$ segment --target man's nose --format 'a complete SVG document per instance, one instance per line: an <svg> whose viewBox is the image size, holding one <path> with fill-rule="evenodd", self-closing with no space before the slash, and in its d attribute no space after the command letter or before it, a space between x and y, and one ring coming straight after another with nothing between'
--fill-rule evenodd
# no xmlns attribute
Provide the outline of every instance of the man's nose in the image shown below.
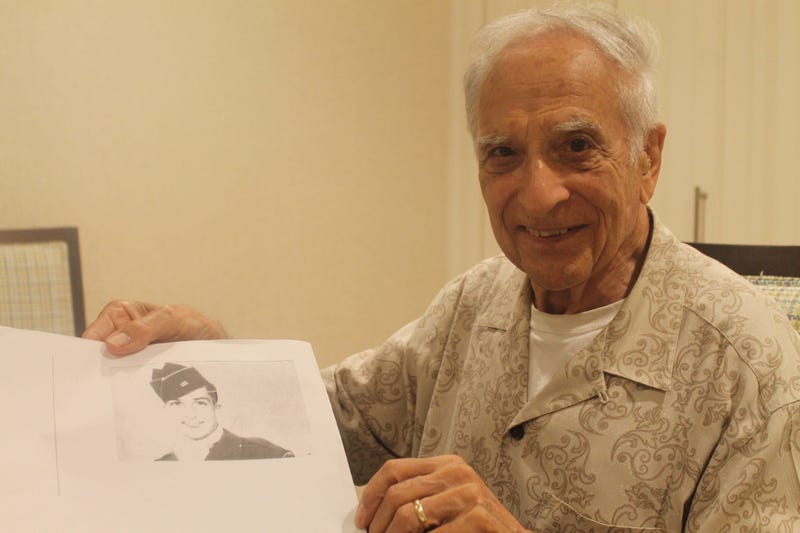
<svg viewBox="0 0 800 533"><path fill-rule="evenodd" d="M519 201L529 215L533 217L543 216L561 202L569 198L569 191L565 185L563 176L541 159L532 158L525 165L523 178L524 182L519 193Z"/></svg>

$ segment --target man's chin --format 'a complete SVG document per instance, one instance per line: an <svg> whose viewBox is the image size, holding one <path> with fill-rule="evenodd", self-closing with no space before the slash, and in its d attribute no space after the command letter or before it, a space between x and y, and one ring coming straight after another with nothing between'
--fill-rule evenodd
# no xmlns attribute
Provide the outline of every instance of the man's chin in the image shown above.
<svg viewBox="0 0 800 533"><path fill-rule="evenodd" d="M584 281L584 277L575 272L571 272L567 265L563 268L558 270L549 270L545 272L538 270L531 269L525 271L530 281L532 287L536 290L540 290L550 292L558 292L570 290L580 284Z"/></svg>
<svg viewBox="0 0 800 533"><path fill-rule="evenodd" d="M183 433L184 437L188 439L197 441L202 440L209 436L213 432L215 428L208 432L204 427L202 430L194 431L188 431Z"/></svg>
<svg viewBox="0 0 800 533"><path fill-rule="evenodd" d="M515 259L511 256L506 255L517 267L525 273L534 287L549 291L564 291L581 284L591 276L591 264L587 270L585 254L581 253L568 253L566 251L556 255L554 254L546 258L538 254L523 254Z"/></svg>

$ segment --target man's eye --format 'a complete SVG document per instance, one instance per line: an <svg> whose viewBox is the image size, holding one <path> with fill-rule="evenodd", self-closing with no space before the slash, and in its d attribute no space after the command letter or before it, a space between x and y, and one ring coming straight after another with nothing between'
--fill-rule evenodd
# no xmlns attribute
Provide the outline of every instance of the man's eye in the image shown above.
<svg viewBox="0 0 800 533"><path fill-rule="evenodd" d="M488 173L497 174L504 174L513 171L524 159L523 155L512 147L505 145L498 145L488 150L482 164L483 169Z"/></svg>
<svg viewBox="0 0 800 533"><path fill-rule="evenodd" d="M489 151L489 157L495 156L493 157L512 157L514 154L514 150L507 146L498 146Z"/></svg>
<svg viewBox="0 0 800 533"><path fill-rule="evenodd" d="M568 146L569 150L576 153L583 152L590 149L592 145L587 139L583 138L575 138L569 141Z"/></svg>

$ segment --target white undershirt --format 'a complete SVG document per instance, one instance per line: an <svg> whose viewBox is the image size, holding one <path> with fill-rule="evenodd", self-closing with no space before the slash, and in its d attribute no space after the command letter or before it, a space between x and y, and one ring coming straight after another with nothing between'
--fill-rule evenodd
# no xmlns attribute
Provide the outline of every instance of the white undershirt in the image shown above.
<svg viewBox="0 0 800 533"><path fill-rule="evenodd" d="M529 372L528 395L529 400L539 393L544 387L574 354L589 345L599 332L610 322L620 309L624 299L606 306L576 314L548 314L531 307L531 314L529 340Z"/></svg>

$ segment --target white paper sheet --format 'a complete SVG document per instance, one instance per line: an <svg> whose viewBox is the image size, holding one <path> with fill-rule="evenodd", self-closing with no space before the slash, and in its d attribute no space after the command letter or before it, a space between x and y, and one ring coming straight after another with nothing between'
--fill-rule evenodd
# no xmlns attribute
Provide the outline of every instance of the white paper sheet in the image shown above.
<svg viewBox="0 0 800 533"><path fill-rule="evenodd" d="M0 522L5 531L158 532L174 531L356 532L353 522L356 497L342 445L310 345L297 341L207 341L156 345L136 355L123 358L110 357L99 342L0 327L0 373L3 377L0 407L0 420L4 428L0 448ZM218 423L239 436L264 438L293 452L296 457L252 460L199 461L157 461L176 442L174 423L165 416L163 403L150 386L153 369L161 368L166 361L195 367L219 392Z"/></svg>

